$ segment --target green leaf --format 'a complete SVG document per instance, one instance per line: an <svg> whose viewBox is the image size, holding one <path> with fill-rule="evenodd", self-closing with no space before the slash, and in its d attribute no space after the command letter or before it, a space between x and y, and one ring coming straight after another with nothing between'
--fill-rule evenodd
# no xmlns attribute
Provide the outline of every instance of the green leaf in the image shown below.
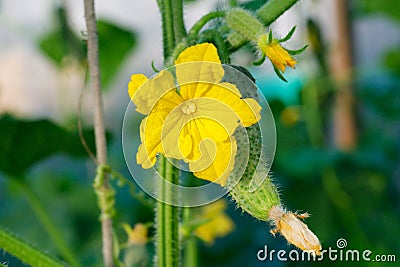
<svg viewBox="0 0 400 267"><path fill-rule="evenodd" d="M0 170L11 176L17 177L23 174L34 164L48 157L58 153L63 153L75 157L83 157L88 155L83 147L77 134L73 134L48 120L22 120L14 118L8 115L4 115L0 117ZM85 131L85 138L90 148L94 151L94 142L93 133L89 138L89 131Z"/></svg>
<svg viewBox="0 0 400 267"><path fill-rule="evenodd" d="M250 1L246 1L245 3L240 3L239 6L243 8L251 11L255 11L257 10L264 5L267 1L268 0L254 0Z"/></svg>
<svg viewBox="0 0 400 267"><path fill-rule="evenodd" d="M13 255L19 259L23 262L32 266L55 267L59 267L66 266L66 264L51 256L50 256L45 253L38 250L34 247L22 240L6 230L0 227L0 249L1 249ZM1 267L6 265L0 264Z"/></svg>
<svg viewBox="0 0 400 267"><path fill-rule="evenodd" d="M136 35L130 31L105 20L99 20L97 24L99 37L99 57L101 73L101 81L104 89L109 83L112 79L119 69L119 68L130 51L135 47L136 43Z"/></svg>
<svg viewBox="0 0 400 267"><path fill-rule="evenodd" d="M73 31L69 25L65 9L62 6L55 11L55 20L53 29L47 34L42 37L39 41L39 46L42 51L54 62L60 67L63 65L63 61L65 57L69 56L74 58L81 62L85 59L86 55L85 43L83 42L83 38L79 38Z"/></svg>
<svg viewBox="0 0 400 267"><path fill-rule="evenodd" d="M385 14L398 21L400 20L400 1L396 0L386 0L382 1L370 0L357 0L356 3L361 10L366 13L376 13Z"/></svg>
<svg viewBox="0 0 400 267"><path fill-rule="evenodd" d="M386 52L384 56L384 64L389 70L393 71L396 75L400 76L400 53L399 49L400 47L396 47L398 48L393 48Z"/></svg>
<svg viewBox="0 0 400 267"><path fill-rule="evenodd" d="M99 58L101 74L101 81L104 89L107 87L128 54L135 46L136 42L136 36L133 32L116 25L114 23L104 20L98 20L97 25L98 29L99 47ZM83 37L76 34L72 29L69 24L65 9L62 7L56 10L56 20L54 23L53 29L39 40L39 46L43 53L53 61L58 67L62 67L64 62L65 58L70 57L75 59L79 62L83 64L86 58L86 44Z"/></svg>

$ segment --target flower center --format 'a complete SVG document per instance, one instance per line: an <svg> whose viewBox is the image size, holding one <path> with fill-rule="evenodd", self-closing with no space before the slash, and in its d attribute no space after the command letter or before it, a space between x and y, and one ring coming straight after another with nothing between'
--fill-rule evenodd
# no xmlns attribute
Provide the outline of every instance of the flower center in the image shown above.
<svg viewBox="0 0 400 267"><path fill-rule="evenodd" d="M196 105L192 102L187 102L182 105L181 110L184 114L188 115L194 113L197 109Z"/></svg>

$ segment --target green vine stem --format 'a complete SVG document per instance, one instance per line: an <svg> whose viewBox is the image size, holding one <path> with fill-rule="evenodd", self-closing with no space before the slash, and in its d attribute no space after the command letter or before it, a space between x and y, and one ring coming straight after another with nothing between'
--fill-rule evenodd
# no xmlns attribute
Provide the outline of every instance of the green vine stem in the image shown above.
<svg viewBox="0 0 400 267"><path fill-rule="evenodd" d="M185 26L184 22L183 7L183 0L171 0L171 4L172 4L171 8L173 17L174 25L173 23L174 29L174 33L175 43L181 42L182 39L187 35Z"/></svg>
<svg viewBox="0 0 400 267"><path fill-rule="evenodd" d="M65 259L68 262L73 266L80 267L81 265L77 259L72 251L66 243L65 240L55 224L47 212L45 208L39 198L29 185L20 178L16 178L14 179L10 179L14 184L20 188L23 192L28 201L28 202L37 218L45 230L48 234L55 245L57 249ZM28 259L17 257L24 261ZM0 243L2 240L0 237Z"/></svg>
<svg viewBox="0 0 400 267"><path fill-rule="evenodd" d="M198 35L200 31L206 24L212 20L217 18L221 18L225 16L225 12L221 11L214 11L207 14L202 17L193 25L188 34L189 37L193 37Z"/></svg>
<svg viewBox="0 0 400 267"><path fill-rule="evenodd" d="M99 58L99 48L94 0L84 0L84 11L87 30L87 55L89 70L90 84L94 94L94 104L93 113L96 149L96 163L99 169L107 165L107 147L104 120L104 110L102 97ZM111 207L106 205L100 206L101 212L102 246L102 251L104 266L107 267L114 267L113 246L113 236L112 215L110 211L113 209L114 202L109 199L113 194L112 189L109 183L109 172L103 169L100 175L97 175L96 180L101 180L101 184L96 184L95 180L95 187L98 185L95 189L97 194L99 203L106 203L111 205Z"/></svg>
<svg viewBox="0 0 400 267"><path fill-rule="evenodd" d="M184 264L184 266L197 267L198 265L198 255L197 238L194 236L193 231L189 231L188 233L184 233L187 235L185 241L183 250L184 256L183 260ZM183 213L184 220L183 225L189 225L190 221L190 216L191 218L193 208L186 207L188 208L184 208Z"/></svg>
<svg viewBox="0 0 400 267"><path fill-rule="evenodd" d="M268 26L273 22L286 11L291 8L294 4L298 2L300 0L270 0L265 4L261 7L261 8L257 10L256 14L258 18L262 21L265 26Z"/></svg>
<svg viewBox="0 0 400 267"><path fill-rule="evenodd" d="M161 15L162 23L163 46L164 59L167 60L170 56L175 47L175 43L174 24L173 22L174 18L172 12L172 5L171 0L158 0L158 3Z"/></svg>
<svg viewBox="0 0 400 267"><path fill-rule="evenodd" d="M0 248L10 254L16 257L25 263L31 266L50 267L60 267L67 266L57 259L51 257L43 252L40 251L14 235L6 230L0 227ZM5 266L7 265L0 264L0 266Z"/></svg>
<svg viewBox="0 0 400 267"><path fill-rule="evenodd" d="M179 224L179 208L165 203L161 201L157 201L156 208L156 216L155 220L156 232L156 266L163 267L172 267L179 266L180 262L180 247ZM176 47L176 43L184 40L186 33L183 18L183 0L159 0L158 3L160 9L162 21L164 56L164 61L167 63ZM178 193L170 187L170 183L175 184L179 184L179 180L178 169L173 166L167 159L160 155L159 160L158 171L165 178L160 182L158 190L159 199L164 199L168 202L172 201L176 198Z"/></svg>
<svg viewBox="0 0 400 267"><path fill-rule="evenodd" d="M198 256L197 239L195 236L191 235L186 241L184 249L185 254L184 261L184 266L197 267L198 265Z"/></svg>
<svg viewBox="0 0 400 267"><path fill-rule="evenodd" d="M156 265L160 267L163 266L170 267L179 266L180 260L179 213L178 207L172 206L161 201L158 201L156 207L156 230L157 234L156 241ZM186 31L173 32L175 28L184 27L183 22L183 18L172 14L172 10L183 10L183 5L182 1L178 1L160 0L160 9L163 21L164 58L165 62L170 57L175 48L176 42L175 44L176 39L180 40L185 36L178 36L178 34ZM158 190L159 190L160 198L171 201L174 197L178 197L174 194L176 194L168 184L168 182L175 184L179 184L179 176L175 174L177 171L167 159L160 155L159 172L165 179L160 184ZM183 16L183 11L177 13Z"/></svg>
<svg viewBox="0 0 400 267"><path fill-rule="evenodd" d="M179 215L179 211L178 207L167 204L161 201L157 201L156 210L156 266L163 267L161 266L172 267L179 266L180 258ZM177 198L177 194L176 190L173 190L168 182L175 184L178 184L179 180L179 176L177 174L177 170L167 159L160 155L158 170L160 174L162 174L165 180L162 180L158 189L158 197L167 201L170 202Z"/></svg>

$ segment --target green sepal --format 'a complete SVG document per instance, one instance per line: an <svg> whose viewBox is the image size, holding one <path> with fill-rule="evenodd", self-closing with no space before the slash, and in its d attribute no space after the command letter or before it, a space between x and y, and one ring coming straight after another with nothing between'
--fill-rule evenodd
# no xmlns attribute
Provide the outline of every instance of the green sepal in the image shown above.
<svg viewBox="0 0 400 267"><path fill-rule="evenodd" d="M282 81L287 82L287 81L283 75L280 71L281 70L278 70L275 66L273 67L276 74Z"/></svg>
<svg viewBox="0 0 400 267"><path fill-rule="evenodd" d="M306 45L301 48L297 50L290 50L285 48L286 51L291 55L296 55L300 54L305 51L305 49L310 45Z"/></svg>
<svg viewBox="0 0 400 267"><path fill-rule="evenodd" d="M277 40L280 42L285 42L289 40L293 35L295 31L297 26L295 26L297 25L293 26L286 36L284 38Z"/></svg>
<svg viewBox="0 0 400 267"><path fill-rule="evenodd" d="M262 52L261 58L257 60L252 62L252 65L257 66L259 66L264 63L265 59L266 59L266 55L263 53Z"/></svg>
<svg viewBox="0 0 400 267"><path fill-rule="evenodd" d="M271 44L273 40L272 31L271 28L269 31L267 43L269 44L267 45L271 45Z"/></svg>

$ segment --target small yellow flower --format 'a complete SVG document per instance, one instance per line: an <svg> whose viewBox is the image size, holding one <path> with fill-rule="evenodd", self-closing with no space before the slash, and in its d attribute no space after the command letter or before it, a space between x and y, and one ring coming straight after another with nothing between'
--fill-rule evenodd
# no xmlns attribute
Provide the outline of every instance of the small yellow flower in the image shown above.
<svg viewBox="0 0 400 267"><path fill-rule="evenodd" d="M144 168L149 168L155 165L157 153L163 153L166 157L183 160L189 164L189 168L196 177L224 185L228 176L232 170L237 149L233 133L239 125L247 127L259 122L261 107L255 100L250 98L242 99L239 91L234 84L220 82L224 74L215 46L208 43L204 43L187 48L179 56L175 62L175 68L176 78L179 86L175 85L173 76L169 71L163 70L150 80L142 74L133 74L127 88L132 101L136 106L137 111L146 115L140 126L140 136L142 143L139 147L136 158L138 163Z"/></svg>
<svg viewBox="0 0 400 267"><path fill-rule="evenodd" d="M281 112L280 117L281 122L286 126L290 127L294 125L300 121L301 117L301 113L299 107L295 106L290 106L292 107L287 107Z"/></svg>
<svg viewBox="0 0 400 267"><path fill-rule="evenodd" d="M290 243L305 251L313 253L320 256L322 247L318 239L314 233L309 229L307 225L303 223L300 219L306 218L309 216L307 213L303 214L297 214L290 212L286 211L282 206L278 205L272 208L269 214L270 219L276 228L271 231L272 234L279 232Z"/></svg>
<svg viewBox="0 0 400 267"><path fill-rule="evenodd" d="M258 41L258 46L263 54L267 56L270 59L274 66L282 72L284 72L287 66L294 68L296 63L297 63L295 59L289 54L287 50L284 49L276 39L268 40L268 35L264 34L262 35L261 35Z"/></svg>
<svg viewBox="0 0 400 267"><path fill-rule="evenodd" d="M148 237L148 230L146 226L140 223L137 223L133 228L133 230L129 225L125 224L124 223L123 227L128 236L128 244L132 244L143 245L147 243Z"/></svg>
<svg viewBox="0 0 400 267"><path fill-rule="evenodd" d="M209 205L205 206L202 210L201 219L209 219L208 222L198 227L194 232L196 236L197 236L205 242L209 244L213 244L216 238L225 236L232 232L234 228L234 224L230 217L225 214L226 204L225 200L221 199Z"/></svg>

